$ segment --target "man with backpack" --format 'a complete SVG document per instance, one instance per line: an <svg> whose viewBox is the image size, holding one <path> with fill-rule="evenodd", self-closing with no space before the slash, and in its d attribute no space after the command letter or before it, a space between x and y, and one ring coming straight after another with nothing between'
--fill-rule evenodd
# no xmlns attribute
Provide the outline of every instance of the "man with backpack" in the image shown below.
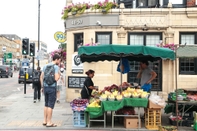
<svg viewBox="0 0 197 131"><path fill-rule="evenodd" d="M53 121L51 121L53 109L56 101L56 91L57 81L58 81L60 77L58 64L60 63L60 56L58 54L54 54L52 62L44 66L42 71L40 79L42 87L41 91L43 91L44 92L45 100L44 114L44 118L43 125L47 127L56 127L57 125L51 122Z"/></svg>
<svg viewBox="0 0 197 131"><path fill-rule="evenodd" d="M33 73L33 80L32 78L33 82L34 94L34 103L36 103L37 98L39 102L41 98L41 89L40 76L41 74L40 67L37 67L37 71L36 69Z"/></svg>

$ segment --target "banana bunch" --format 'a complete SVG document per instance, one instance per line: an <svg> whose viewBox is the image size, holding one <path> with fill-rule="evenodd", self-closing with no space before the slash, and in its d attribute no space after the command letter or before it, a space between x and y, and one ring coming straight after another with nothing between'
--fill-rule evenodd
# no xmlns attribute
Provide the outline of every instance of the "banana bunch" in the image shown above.
<svg viewBox="0 0 197 131"><path fill-rule="evenodd" d="M135 88L128 87L127 89L128 90L126 91L131 93L135 91Z"/></svg>
<svg viewBox="0 0 197 131"><path fill-rule="evenodd" d="M116 97L118 95L118 91L114 91L112 94L114 94L112 95Z"/></svg>
<svg viewBox="0 0 197 131"><path fill-rule="evenodd" d="M142 92L141 94L141 98L148 98L146 97L150 94L147 92Z"/></svg>
<svg viewBox="0 0 197 131"><path fill-rule="evenodd" d="M101 107L99 104L99 102L101 101L97 100L88 105L88 107Z"/></svg>
<svg viewBox="0 0 197 131"><path fill-rule="evenodd" d="M122 100L123 98L123 96L121 95L117 95L116 98L118 100Z"/></svg>

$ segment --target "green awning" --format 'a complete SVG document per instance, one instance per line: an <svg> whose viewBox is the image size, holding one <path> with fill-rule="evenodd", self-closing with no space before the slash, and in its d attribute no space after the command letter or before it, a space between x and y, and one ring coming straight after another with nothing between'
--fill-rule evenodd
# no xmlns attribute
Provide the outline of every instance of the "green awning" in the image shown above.
<svg viewBox="0 0 197 131"><path fill-rule="evenodd" d="M138 45L115 45L111 44L113 45L108 45L90 46L83 46L79 48L78 53L82 62L94 62L107 60L108 61L118 61L122 58L126 58L131 61L143 61L141 60L155 61L161 59L168 59L173 60L175 59L175 55L174 51L166 48L155 47Z"/></svg>
<svg viewBox="0 0 197 131"><path fill-rule="evenodd" d="M177 58L181 57L192 58L196 58L197 56L197 46L193 45L187 45L185 46L180 46L177 50L176 56Z"/></svg>

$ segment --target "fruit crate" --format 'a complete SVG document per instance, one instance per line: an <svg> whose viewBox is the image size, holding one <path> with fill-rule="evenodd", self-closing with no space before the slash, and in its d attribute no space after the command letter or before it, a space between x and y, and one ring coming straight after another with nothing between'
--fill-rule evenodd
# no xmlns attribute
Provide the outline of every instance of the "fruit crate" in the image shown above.
<svg viewBox="0 0 197 131"><path fill-rule="evenodd" d="M73 126L76 127L86 127L85 113L84 111L73 111Z"/></svg>
<svg viewBox="0 0 197 131"><path fill-rule="evenodd" d="M158 130L159 128L160 125L161 127L161 109L152 109L148 108L145 112L145 127L150 130Z"/></svg>

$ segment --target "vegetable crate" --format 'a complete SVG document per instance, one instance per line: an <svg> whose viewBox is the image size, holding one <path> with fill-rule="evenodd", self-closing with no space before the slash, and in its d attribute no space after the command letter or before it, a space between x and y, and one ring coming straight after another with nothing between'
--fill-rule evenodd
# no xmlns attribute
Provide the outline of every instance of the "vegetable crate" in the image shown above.
<svg viewBox="0 0 197 131"><path fill-rule="evenodd" d="M84 111L73 111L73 126L76 127L86 127L85 113Z"/></svg>
<svg viewBox="0 0 197 131"><path fill-rule="evenodd" d="M145 126L147 129L154 130L158 130L159 128L160 125L161 127L161 109L152 109L148 108L145 113Z"/></svg>

